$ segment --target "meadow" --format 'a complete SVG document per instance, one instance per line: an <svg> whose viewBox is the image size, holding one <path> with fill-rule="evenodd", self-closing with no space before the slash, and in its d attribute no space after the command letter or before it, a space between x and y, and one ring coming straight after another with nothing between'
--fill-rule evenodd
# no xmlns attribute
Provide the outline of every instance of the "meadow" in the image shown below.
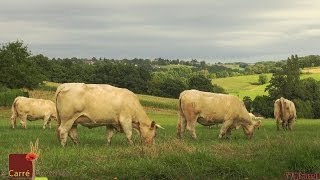
<svg viewBox="0 0 320 180"><path fill-rule="evenodd" d="M245 96L249 96L252 100L258 95L265 95L269 94L265 91L266 86L270 83L267 83L263 85L259 85L258 82L259 74L254 74L256 75L237 76L233 77L221 78L213 79L212 82L222 87L226 90L227 93L232 94L239 97L241 100ZM302 79L310 78L309 77L313 78L318 81L320 80L320 69L319 67L317 68L307 68L301 71L304 73L299 77ZM268 82L271 78L273 74L266 74L267 76Z"/></svg>
<svg viewBox="0 0 320 180"><path fill-rule="evenodd" d="M23 130L19 125L16 129L10 129L10 120L11 112L9 108L0 108L0 178L6 178L8 169L8 154L13 153L27 153L29 149L29 142L39 139L41 152L41 157L36 161L37 176L46 176L50 179L285 179L285 172L320 173L320 141L319 120L298 119L292 132L276 131L274 119L264 119L262 127L256 131L253 139L247 140L242 130L234 130L230 140L218 140L219 127L208 128L200 125L196 127L198 140L193 140L187 132L182 140L176 138L177 112L175 108L176 99L163 98L139 95L150 118L163 126L165 130L159 129L156 138L156 145L149 147L141 145L139 136L135 133L133 139L135 145L129 146L124 134L118 133L113 137L111 145L107 145L105 128L101 127L90 129L80 126L78 129L80 144L75 147L69 139L65 148L61 147L55 133L56 124L52 129L42 129L42 121L27 122L28 128ZM52 99L53 91L34 91L29 94L33 97L45 97Z"/></svg>

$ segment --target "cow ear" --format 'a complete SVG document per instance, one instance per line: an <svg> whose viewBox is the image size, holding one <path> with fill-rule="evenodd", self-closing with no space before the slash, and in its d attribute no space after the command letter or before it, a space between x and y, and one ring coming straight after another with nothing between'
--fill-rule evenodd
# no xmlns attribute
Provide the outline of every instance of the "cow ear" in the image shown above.
<svg viewBox="0 0 320 180"><path fill-rule="evenodd" d="M150 130L151 130L155 129L156 125L155 121L152 121L150 128Z"/></svg>

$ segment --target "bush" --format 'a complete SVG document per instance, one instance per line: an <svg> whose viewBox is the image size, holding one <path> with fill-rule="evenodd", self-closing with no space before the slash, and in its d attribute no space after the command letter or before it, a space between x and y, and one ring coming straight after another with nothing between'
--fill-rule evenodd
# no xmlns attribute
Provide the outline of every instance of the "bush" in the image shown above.
<svg viewBox="0 0 320 180"><path fill-rule="evenodd" d="M245 96L243 99L243 101L247 110L249 111L247 112L251 112L252 108L252 100L249 96Z"/></svg>
<svg viewBox="0 0 320 180"><path fill-rule="evenodd" d="M213 86L210 79L208 79L204 76L202 75L192 76L188 81L190 90L191 89L196 89L201 91L212 92L213 90Z"/></svg>
<svg viewBox="0 0 320 180"><path fill-rule="evenodd" d="M178 98L181 92L187 89L188 89L186 85L180 80L179 79L175 79L167 78L160 86L161 94L160 96L172 98Z"/></svg>
<svg viewBox="0 0 320 180"><path fill-rule="evenodd" d="M265 84L266 82L267 84L267 76L264 74L260 74L259 76L258 83L261 85Z"/></svg>
<svg viewBox="0 0 320 180"><path fill-rule="evenodd" d="M19 89L11 89L1 88L0 91L0 106L11 106L14 100L17 96L22 96L29 97L28 92L25 92Z"/></svg>
<svg viewBox="0 0 320 180"><path fill-rule="evenodd" d="M253 100L252 105L253 111L254 113L258 113L265 117L273 117L274 103L272 99L268 96L262 95L264 96L255 96L257 97Z"/></svg>
<svg viewBox="0 0 320 180"><path fill-rule="evenodd" d="M297 113L297 116L300 118L307 118L311 119L314 118L313 108L312 105L311 101L304 101L300 99L294 99L293 101L295 105Z"/></svg>

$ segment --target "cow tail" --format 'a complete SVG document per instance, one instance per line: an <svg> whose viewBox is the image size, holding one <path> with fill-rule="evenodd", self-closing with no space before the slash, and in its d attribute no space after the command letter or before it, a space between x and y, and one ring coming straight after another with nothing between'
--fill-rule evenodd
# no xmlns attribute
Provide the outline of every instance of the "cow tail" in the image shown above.
<svg viewBox="0 0 320 180"><path fill-rule="evenodd" d="M55 99L56 111L57 117L58 129L61 123L61 120L58 109L58 97L60 93L61 93L63 88L61 89L57 89L57 91L55 95Z"/></svg>
<svg viewBox="0 0 320 180"><path fill-rule="evenodd" d="M18 113L16 109L16 103L20 98L21 97L16 97L13 103L12 104L11 111L12 109L12 114L11 119L15 119L18 115Z"/></svg>
<svg viewBox="0 0 320 180"><path fill-rule="evenodd" d="M179 115L183 116L182 104L181 100L182 102L183 93L181 93L179 97L179 101L178 105Z"/></svg>

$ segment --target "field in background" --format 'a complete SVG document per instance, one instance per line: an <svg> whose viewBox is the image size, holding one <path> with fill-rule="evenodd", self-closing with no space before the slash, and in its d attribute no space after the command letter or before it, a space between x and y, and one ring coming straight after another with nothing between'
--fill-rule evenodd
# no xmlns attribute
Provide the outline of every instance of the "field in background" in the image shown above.
<svg viewBox="0 0 320 180"><path fill-rule="evenodd" d="M264 91L267 84L262 85L258 85L258 79L259 75L249 75L245 76L239 76L223 78L213 79L212 82L222 87L229 93L238 96L242 100L244 96L248 96L252 99L253 99L258 95L267 95L267 92ZM268 82L271 78L272 74L266 74L268 79Z"/></svg>
<svg viewBox="0 0 320 180"><path fill-rule="evenodd" d="M224 66L228 68L242 70L244 70L244 68L241 68L238 64L234 64L230 63L232 64L222 64L222 66Z"/></svg>
<svg viewBox="0 0 320 180"><path fill-rule="evenodd" d="M244 96L248 96L252 99L259 95L267 95L267 92L265 92L265 89L268 84L260 85L258 83L259 74L255 75L239 76L213 79L212 82L222 87L230 94L236 95L242 100ZM149 107L160 108L166 108L174 110L177 109L177 100L175 99L157 97L145 95L138 95L142 104ZM42 94L41 97L49 99L53 99L53 96L50 96L50 91L55 91L55 88L60 84L51 82L45 82L45 84L40 90L42 91L31 91L31 97L39 96L32 93L38 93ZM320 81L320 67L316 67L314 68L307 68L302 70L303 74L301 76L302 80L309 77L315 78L313 79ZM172 68L177 67L182 65L167 65L166 68ZM271 78L273 74L266 74L268 82ZM228 65L233 67L237 69L238 65ZM167 101L171 103L167 103L169 104L163 103ZM157 101L153 101L153 99L157 99Z"/></svg>
<svg viewBox="0 0 320 180"><path fill-rule="evenodd" d="M312 67L308 68L305 68L301 71L304 73L320 73L320 67Z"/></svg>
<svg viewBox="0 0 320 180"><path fill-rule="evenodd" d="M212 82L222 87L229 93L238 96L242 100L244 96L248 96L252 99L259 95L267 95L268 93L264 91L268 83L263 85L258 85L258 81L259 75L258 74L254 75L238 76L233 77L221 78L213 79ZM320 81L320 67L316 68L313 68L307 74L308 70L303 70L304 74L301 75L301 79L305 79L310 77L316 79L314 80ZM266 74L269 82L270 78L271 80L272 74Z"/></svg>
<svg viewBox="0 0 320 180"><path fill-rule="evenodd" d="M176 64L172 64L168 65L165 65L160 67L167 69L171 69L185 67L189 68L193 68L193 66L184 65Z"/></svg>

